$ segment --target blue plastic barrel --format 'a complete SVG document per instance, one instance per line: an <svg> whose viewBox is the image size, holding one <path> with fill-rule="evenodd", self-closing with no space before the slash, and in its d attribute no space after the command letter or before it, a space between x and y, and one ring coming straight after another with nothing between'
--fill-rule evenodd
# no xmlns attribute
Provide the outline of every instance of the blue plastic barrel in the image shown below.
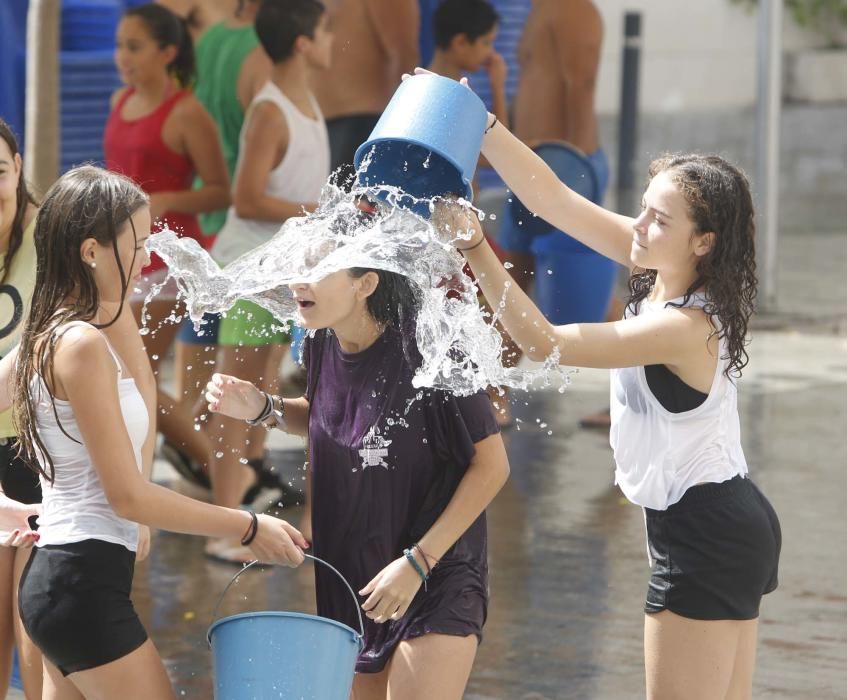
<svg viewBox="0 0 847 700"><path fill-rule="evenodd" d="M214 700L270 700L274 699L321 700L349 700L357 657L362 647L363 631L357 632L344 624L318 616L299 613L269 611L240 614L218 620L209 627L208 639L212 649L215 686ZM317 557L303 555L334 571L343 581L359 609L359 602L348 583L335 568ZM221 597L221 601L231 585L253 563L235 575Z"/></svg>
<svg viewBox="0 0 847 700"><path fill-rule="evenodd" d="M617 264L574 239L533 214L512 194L508 192L505 210L501 218L501 225L532 239L530 249L535 258L535 299L542 313L555 325L584 322L598 322L604 320L617 272ZM587 199L598 203L601 196L598 177L590 160L578 150L563 142L544 142L533 149L549 165L564 184Z"/></svg>
<svg viewBox="0 0 847 700"><path fill-rule="evenodd" d="M354 160L360 185L376 188L386 184L398 187L414 198L428 200L438 195L457 194L471 200L473 195L471 183L478 159L487 119L487 111L479 98L469 89L450 79L435 75L415 75L400 84L367 141L357 149ZM398 204L408 207L425 216L430 215L427 205L401 199ZM367 168L359 169L366 157L371 160Z"/></svg>

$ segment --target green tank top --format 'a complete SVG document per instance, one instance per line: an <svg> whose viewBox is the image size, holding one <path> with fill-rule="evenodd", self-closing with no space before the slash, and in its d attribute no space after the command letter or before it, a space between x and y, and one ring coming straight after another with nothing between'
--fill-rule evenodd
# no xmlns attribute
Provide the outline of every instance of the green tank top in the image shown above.
<svg viewBox="0 0 847 700"><path fill-rule="evenodd" d="M200 38L195 47L197 78L194 94L211 115L217 126L230 179L233 178L238 156L239 137L245 114L237 97L237 84L242 65L247 56L260 44L252 26L233 28L222 22L211 26ZM226 218L226 209L199 215L200 224L204 235L215 235L221 228ZM197 178L194 184L195 189L200 186L201 181Z"/></svg>

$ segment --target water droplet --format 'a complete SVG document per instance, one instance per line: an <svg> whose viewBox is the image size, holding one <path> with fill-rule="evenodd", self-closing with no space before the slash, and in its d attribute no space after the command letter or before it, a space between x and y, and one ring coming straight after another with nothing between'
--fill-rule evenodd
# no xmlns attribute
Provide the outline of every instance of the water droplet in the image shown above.
<svg viewBox="0 0 847 700"><path fill-rule="evenodd" d="M153 361L157 361L159 358L158 354L153 354L151 357L151 358Z"/></svg>
<svg viewBox="0 0 847 700"><path fill-rule="evenodd" d="M215 452L215 457L219 459L220 459L224 456L224 452L220 451L216 451L218 452Z"/></svg>
<svg viewBox="0 0 847 700"><path fill-rule="evenodd" d="M514 268L514 264L513 264L510 262L507 261L503 263L504 268L508 270Z"/></svg>

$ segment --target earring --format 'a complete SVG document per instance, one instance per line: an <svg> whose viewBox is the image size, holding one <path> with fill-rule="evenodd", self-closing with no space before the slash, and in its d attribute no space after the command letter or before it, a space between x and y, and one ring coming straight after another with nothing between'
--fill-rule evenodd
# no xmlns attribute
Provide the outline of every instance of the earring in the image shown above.
<svg viewBox="0 0 847 700"><path fill-rule="evenodd" d="M94 269L96 268L96 262L93 261L89 263L91 268Z"/></svg>

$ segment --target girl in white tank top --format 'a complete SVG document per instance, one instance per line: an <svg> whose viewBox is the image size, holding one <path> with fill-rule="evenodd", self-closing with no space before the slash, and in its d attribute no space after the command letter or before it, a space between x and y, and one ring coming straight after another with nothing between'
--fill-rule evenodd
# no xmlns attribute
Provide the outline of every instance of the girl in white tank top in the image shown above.
<svg viewBox="0 0 847 700"><path fill-rule="evenodd" d="M90 695L131 700L173 696L168 676L133 608L130 595L140 525L211 537L238 537L264 561L294 566L302 562L306 542L295 528L278 519L196 501L149 482L142 474L144 445L152 429L150 408L155 408L152 374L126 301L129 290L149 259L143 244L150 234L151 221L148 197L128 178L87 165L64 174L46 194L36 224L37 277L31 307L18 348L0 361L0 411L13 404L23 457L40 472L45 497L39 522L41 538L21 578L19 601L23 626L42 653L50 681L63 696Z"/></svg>
<svg viewBox="0 0 847 700"><path fill-rule="evenodd" d="M482 152L517 197L533 212L586 245L632 269L631 296L626 318L615 323L552 325L512 279L484 239L478 219L455 207L442 207L438 214L452 231L471 230L472 238L456 239L488 300L502 298L500 322L531 359L542 360L557 351L562 365L612 369L611 439L616 461L616 481L631 501L644 507L652 569L645 610L645 654L649 698L675 697L695 679L702 696L723 697L728 687L751 692L759 600L775 586L781 535L774 511L749 479L741 444L735 380L747 362L746 333L756 291L753 209L748 183L741 171L717 156L673 155L653 162L640 216L632 218L599 208L565 186L545 163L490 115ZM716 660L713 650L719 648L738 650Z"/></svg>
<svg viewBox="0 0 847 700"><path fill-rule="evenodd" d="M273 81L268 81L253 99L247 113L240 137L239 158L234 181L234 191L238 191L240 179L244 179L245 155L249 150L245 142L251 127L251 119L258 105L268 103L274 105L282 115L288 135L285 152L279 163L268 173L263 193L265 197L294 205L296 213L299 204L311 209L320 197L320 193L330 174L330 155L327 129L317 101L310 92L308 96L314 118L301 112ZM285 219L281 218L274 220L243 217L239 215L235 205L229 208L226 222L216 240L212 253L217 262L222 265L228 264L243 254L266 242L279 230ZM247 167L252 167L248 156Z"/></svg>

